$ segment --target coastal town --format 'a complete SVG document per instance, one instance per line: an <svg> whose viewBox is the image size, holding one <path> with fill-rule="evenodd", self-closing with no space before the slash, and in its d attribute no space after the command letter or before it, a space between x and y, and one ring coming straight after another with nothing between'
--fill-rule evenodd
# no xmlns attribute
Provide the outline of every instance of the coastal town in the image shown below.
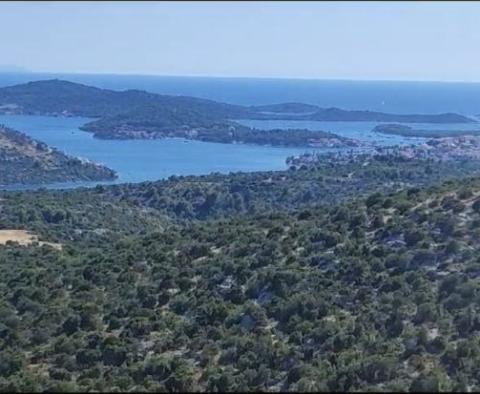
<svg viewBox="0 0 480 394"><path fill-rule="evenodd" d="M377 158L386 157L402 158L407 160L426 159L437 161L459 160L463 159L480 160L480 136L474 135L464 135L460 136L452 137L433 138L421 143L404 146L371 146L365 149L347 150L327 154L315 152L287 158L287 165L291 168L298 168L311 166L318 162L326 159L333 160L337 162L346 162L351 160L360 155L364 155Z"/></svg>

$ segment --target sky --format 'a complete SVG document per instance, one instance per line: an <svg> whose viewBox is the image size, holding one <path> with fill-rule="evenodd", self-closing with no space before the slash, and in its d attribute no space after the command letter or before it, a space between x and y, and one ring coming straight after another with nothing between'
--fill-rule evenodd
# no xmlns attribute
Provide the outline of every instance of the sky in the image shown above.
<svg viewBox="0 0 480 394"><path fill-rule="evenodd" d="M480 81L480 2L196 2L2 2L0 6L0 71L14 68L42 72L107 73L130 74L328 79L391 80Z"/></svg>

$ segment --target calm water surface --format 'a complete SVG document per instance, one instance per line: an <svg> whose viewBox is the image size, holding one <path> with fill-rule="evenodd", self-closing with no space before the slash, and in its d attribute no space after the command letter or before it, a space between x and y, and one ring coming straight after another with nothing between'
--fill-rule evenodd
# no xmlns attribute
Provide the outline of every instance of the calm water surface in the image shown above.
<svg viewBox="0 0 480 394"><path fill-rule="evenodd" d="M387 122L338 122L316 121L307 121L265 120L238 120L238 122L250 127L260 129L274 129L303 128L311 130L318 130L329 131L342 136L368 142L379 146L398 145L405 145L419 143L425 141L425 138L411 137L405 137L394 135L390 135L372 132L372 129L379 124ZM427 130L480 130L480 124L476 123L446 124L412 123L401 123L416 129Z"/></svg>
<svg viewBox="0 0 480 394"><path fill-rule="evenodd" d="M225 173L241 171L249 172L267 170L281 170L286 168L285 158L312 150L302 148L296 149L198 142L179 139L149 140L102 140L93 138L92 134L79 130L78 127L87 122L88 118L61 118L38 116L9 115L0 117L0 123L21 131L68 154L103 164L117 171L119 177L114 183L151 181L166 178L172 175L200 175L214 172ZM82 186L92 186L101 182L70 182L44 185L48 188L58 188ZM13 186L8 189L24 189L29 187Z"/></svg>
<svg viewBox="0 0 480 394"><path fill-rule="evenodd" d="M335 106L347 109L365 109L396 113L427 113L456 112L471 116L480 114L480 84L420 82L298 80L280 79L215 78L71 74L0 73L0 87L37 80L58 78L114 90L140 89L163 94L188 95L244 105L271 104L281 102L299 102L315 104L325 107ZM286 168L285 157L313 151L308 149L279 148L195 142L177 139L124 141L94 139L90 133L80 131L78 127L89 120L84 118L55 118L36 116L0 116L0 122L25 133L71 155L89 159L107 166L117 171L119 178L115 183L155 180L175 175L197 175L215 172L226 173L240 171L280 170ZM380 145L407 144L421 142L422 138L408 138L371 133L372 128L378 123L370 122L263 121L245 120L244 124L260 129L283 128L304 128L329 131L345 136L371 142ZM413 126L425 129L477 129L477 125L468 124L454 125L443 125L417 124ZM84 186L92 186L100 182L66 183L45 185L50 188Z"/></svg>
<svg viewBox="0 0 480 394"><path fill-rule="evenodd" d="M69 188L81 186L92 186L103 183L133 183L163 179L173 175L202 175L214 172L222 173L263 171L268 170L282 170L287 168L285 160L288 156L297 155L307 152L330 152L336 149L284 148L263 146L210 143L177 139L149 140L104 140L93 138L93 134L78 130L80 126L91 119L77 117L71 118L12 115L0 116L0 122L62 151L70 155L86 159L105 165L118 173L119 178L113 182L72 182L41 185L48 188ZM258 129L271 129L306 128L312 130L330 131L343 136L369 142L381 146L421 143L424 139L381 134L370 132L379 123L371 122L329 122L307 121L274 121L240 120L239 122ZM424 124L414 124L413 127L425 129L479 129L477 124L450 124L446 125ZM33 186L21 186L13 185L1 189L31 189Z"/></svg>

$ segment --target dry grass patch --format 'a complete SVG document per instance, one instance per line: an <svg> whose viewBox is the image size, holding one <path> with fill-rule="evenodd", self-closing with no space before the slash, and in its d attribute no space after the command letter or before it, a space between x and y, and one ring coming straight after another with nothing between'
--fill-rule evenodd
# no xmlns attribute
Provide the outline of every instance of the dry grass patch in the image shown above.
<svg viewBox="0 0 480 394"><path fill-rule="evenodd" d="M16 242L21 245L26 246L36 242L41 246L44 245L48 245L58 250L62 250L62 245L58 243L55 243L39 241L38 236L29 232L25 230L0 230L0 245L5 245L9 241Z"/></svg>

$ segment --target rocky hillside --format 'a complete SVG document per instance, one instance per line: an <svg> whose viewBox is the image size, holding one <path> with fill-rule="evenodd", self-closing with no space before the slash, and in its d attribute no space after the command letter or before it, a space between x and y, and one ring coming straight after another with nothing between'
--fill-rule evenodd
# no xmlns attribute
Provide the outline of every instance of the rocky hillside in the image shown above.
<svg viewBox="0 0 480 394"><path fill-rule="evenodd" d="M144 391L407 391L480 390L477 366L480 361L479 276L480 180L467 179L425 189L407 188L397 193L378 193L346 203L322 208L313 207L290 212L265 213L175 225L124 201L108 201L100 188L86 196L83 191L62 192L2 193L1 226L34 231L42 242L58 242L63 248L9 242L0 248L4 274L0 278L0 390L5 391Z"/></svg>
<svg viewBox="0 0 480 394"><path fill-rule="evenodd" d="M68 156L57 150L49 147L43 143L32 139L24 134L0 125L0 185L17 184L36 184L43 183L88 180L113 180L116 176L113 171L103 166Z"/></svg>

